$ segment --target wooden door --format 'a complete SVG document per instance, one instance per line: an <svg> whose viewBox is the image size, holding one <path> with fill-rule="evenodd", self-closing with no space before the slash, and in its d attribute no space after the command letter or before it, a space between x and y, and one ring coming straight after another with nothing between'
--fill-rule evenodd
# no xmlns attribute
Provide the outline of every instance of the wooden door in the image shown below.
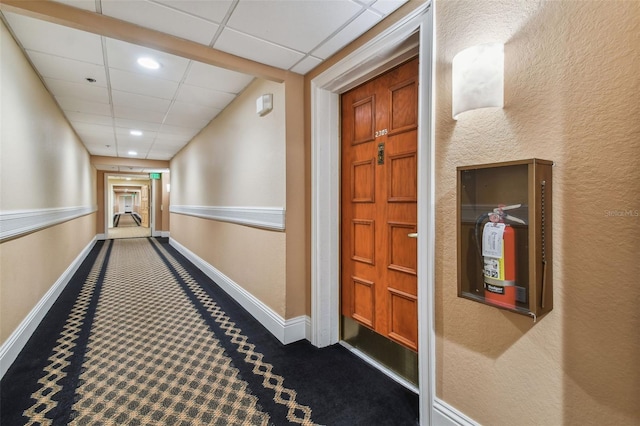
<svg viewBox="0 0 640 426"><path fill-rule="evenodd" d="M141 225L144 227L149 227L149 189L147 185L143 185L141 188L141 201L140 205L141 219Z"/></svg>
<svg viewBox="0 0 640 426"><path fill-rule="evenodd" d="M342 191L341 204L342 208L341 307L342 314L386 337L417 352L418 337L417 328L417 240L408 235L417 232L417 150L418 96L418 59L416 58L342 95L342 160L341 173Z"/></svg>

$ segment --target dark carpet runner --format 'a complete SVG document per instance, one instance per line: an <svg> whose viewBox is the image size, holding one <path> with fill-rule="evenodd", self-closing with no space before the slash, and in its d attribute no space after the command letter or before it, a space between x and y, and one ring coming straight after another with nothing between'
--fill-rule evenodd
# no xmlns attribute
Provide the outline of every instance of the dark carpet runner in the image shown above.
<svg viewBox="0 0 640 426"><path fill-rule="evenodd" d="M363 362L339 345L317 350L305 340L284 346L203 273L170 246L166 239L149 238L98 242L0 383L0 420L2 425L45 424L209 425L283 425L287 424L364 425L415 425L418 421L418 397Z"/></svg>
<svg viewBox="0 0 640 426"><path fill-rule="evenodd" d="M131 213L125 213L121 214L117 214L114 220L114 227L135 227L140 226L141 223L139 218L135 214Z"/></svg>

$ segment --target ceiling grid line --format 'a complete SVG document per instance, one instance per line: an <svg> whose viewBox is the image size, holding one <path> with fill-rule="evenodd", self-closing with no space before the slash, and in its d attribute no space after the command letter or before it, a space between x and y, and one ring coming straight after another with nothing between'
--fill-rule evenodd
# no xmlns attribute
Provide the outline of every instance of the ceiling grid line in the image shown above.
<svg viewBox="0 0 640 426"><path fill-rule="evenodd" d="M105 37L101 37L102 52L103 56L104 67L106 78L105 82L107 86L108 92L109 102L111 113L112 127L115 145L116 156L119 156L118 143L118 138L116 132L115 111L114 113L113 98L109 74L108 57L107 52L106 39ZM109 149L110 147L107 143L105 148ZM100 0L96 0L97 2Z"/></svg>

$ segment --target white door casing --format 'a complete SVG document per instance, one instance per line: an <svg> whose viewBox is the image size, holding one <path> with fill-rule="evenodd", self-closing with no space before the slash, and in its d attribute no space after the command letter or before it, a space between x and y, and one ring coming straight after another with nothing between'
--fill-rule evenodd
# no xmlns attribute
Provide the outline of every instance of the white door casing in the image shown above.
<svg viewBox="0 0 640 426"><path fill-rule="evenodd" d="M311 236L312 264L311 275L311 341L315 346L324 347L339 342L340 226L340 94L416 54L416 47L420 57L420 72L418 158L418 298L420 424L432 424L435 393L435 349L434 314L435 212L434 179L433 79L434 14L431 3L427 2L375 38L315 78L311 82L311 169L312 184L311 209L312 213Z"/></svg>

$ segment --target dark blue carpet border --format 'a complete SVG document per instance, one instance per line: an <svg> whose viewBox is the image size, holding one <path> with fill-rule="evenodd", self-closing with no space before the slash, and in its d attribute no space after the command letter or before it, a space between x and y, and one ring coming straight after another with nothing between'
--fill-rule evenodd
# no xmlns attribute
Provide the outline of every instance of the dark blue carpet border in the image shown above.
<svg viewBox="0 0 640 426"><path fill-rule="evenodd" d="M37 382L43 375L43 368L50 363L48 359L62 332L68 317L99 254L106 241L97 241L89 253L45 316L16 359L4 375L0 383L0 424L8 426L23 425L29 420L22 415L23 411L32 406L34 402L30 395L42 386ZM58 415L54 424L66 424L62 410L57 410ZM58 400L58 395L52 398Z"/></svg>
<svg viewBox="0 0 640 426"><path fill-rule="evenodd" d="M419 421L419 396L391 379L338 344L319 349L304 340L286 345L282 344L243 308L202 271L169 244L167 238L157 238L165 250L173 256L235 323L264 356L264 361L273 365L273 372L285 377L284 386L296 390L298 403L311 407L313 421L320 424L342 426L355 426L386 425L390 426L417 425ZM242 371L247 368L242 358L236 361L237 354L236 347L224 338L224 331L213 321L212 329L216 334L221 333L221 341L234 361L234 365ZM246 375L255 376L250 371L243 373L243 379L248 381L254 392L255 384Z"/></svg>

